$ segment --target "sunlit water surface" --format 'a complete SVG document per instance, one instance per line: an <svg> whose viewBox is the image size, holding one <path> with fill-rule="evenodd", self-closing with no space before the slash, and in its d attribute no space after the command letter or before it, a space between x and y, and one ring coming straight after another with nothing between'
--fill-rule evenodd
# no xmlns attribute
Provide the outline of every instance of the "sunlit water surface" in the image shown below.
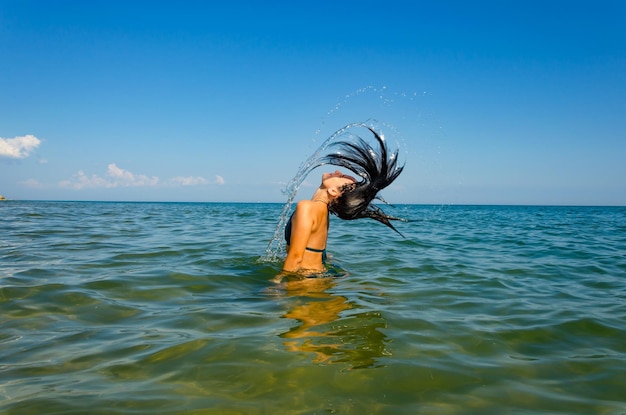
<svg viewBox="0 0 626 415"><path fill-rule="evenodd" d="M263 259L282 208L281 204L213 204L30 202L0 202L0 414L303 414L626 414L626 208L552 207L398 206L387 210L412 222L397 224L405 239L376 222L332 219L329 243L335 277L276 284L269 281L280 271L281 263Z"/></svg>

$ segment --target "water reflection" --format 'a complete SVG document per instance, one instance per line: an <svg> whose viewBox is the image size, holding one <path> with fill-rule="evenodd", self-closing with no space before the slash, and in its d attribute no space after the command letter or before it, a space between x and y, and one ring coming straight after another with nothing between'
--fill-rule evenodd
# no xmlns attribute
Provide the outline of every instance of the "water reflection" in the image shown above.
<svg viewBox="0 0 626 415"><path fill-rule="evenodd" d="M380 330L386 328L386 322L379 312L369 311L357 312L361 307L350 301L345 296L332 293L332 289L336 284L332 278L307 278L302 280L288 281L283 284L287 296L293 299L292 306L282 317L294 320L299 323L280 335L286 350L293 352L303 352L314 353L313 362L319 364L345 363L352 369L367 368L385 366L378 361L383 357L392 355L385 347L389 340Z"/></svg>

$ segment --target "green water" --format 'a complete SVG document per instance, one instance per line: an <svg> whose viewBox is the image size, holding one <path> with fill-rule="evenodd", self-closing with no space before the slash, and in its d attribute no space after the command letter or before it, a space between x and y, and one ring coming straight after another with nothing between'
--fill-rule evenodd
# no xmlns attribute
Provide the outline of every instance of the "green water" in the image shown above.
<svg viewBox="0 0 626 415"><path fill-rule="evenodd" d="M218 204L9 202L0 205L0 414L613 414L626 413L626 208L550 207L401 206L389 212L413 220L400 225L404 239L383 226L369 221L343 222L333 217L328 247L338 277L276 285L268 281L279 271L281 263L263 260L283 205L275 204Z"/></svg>

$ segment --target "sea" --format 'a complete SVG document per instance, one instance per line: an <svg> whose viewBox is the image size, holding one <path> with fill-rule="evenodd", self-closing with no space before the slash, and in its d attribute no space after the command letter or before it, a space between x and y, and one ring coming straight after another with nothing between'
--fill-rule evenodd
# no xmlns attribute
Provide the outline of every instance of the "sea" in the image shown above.
<svg viewBox="0 0 626 415"><path fill-rule="evenodd" d="M156 203L0 201L0 414L445 414L626 414L626 207L401 205L383 207L387 213L409 220L395 223L400 234L371 219L344 221L332 216L327 249L330 255L329 273L313 278L271 281L280 273L284 252L271 246L284 204L242 203Z"/></svg>

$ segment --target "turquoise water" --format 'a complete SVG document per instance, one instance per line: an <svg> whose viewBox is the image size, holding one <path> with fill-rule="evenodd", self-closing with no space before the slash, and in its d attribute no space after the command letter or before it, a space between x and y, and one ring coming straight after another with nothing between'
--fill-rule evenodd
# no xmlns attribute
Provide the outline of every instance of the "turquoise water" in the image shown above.
<svg viewBox="0 0 626 415"><path fill-rule="evenodd" d="M387 211L413 221L397 225L406 238L368 220L345 222L333 217L328 248L333 257L335 278L309 279L278 286L268 281L279 272L281 263L263 260L282 208L281 204L220 204L33 202L0 202L0 414L626 414L626 208L574 207L398 206Z"/></svg>

